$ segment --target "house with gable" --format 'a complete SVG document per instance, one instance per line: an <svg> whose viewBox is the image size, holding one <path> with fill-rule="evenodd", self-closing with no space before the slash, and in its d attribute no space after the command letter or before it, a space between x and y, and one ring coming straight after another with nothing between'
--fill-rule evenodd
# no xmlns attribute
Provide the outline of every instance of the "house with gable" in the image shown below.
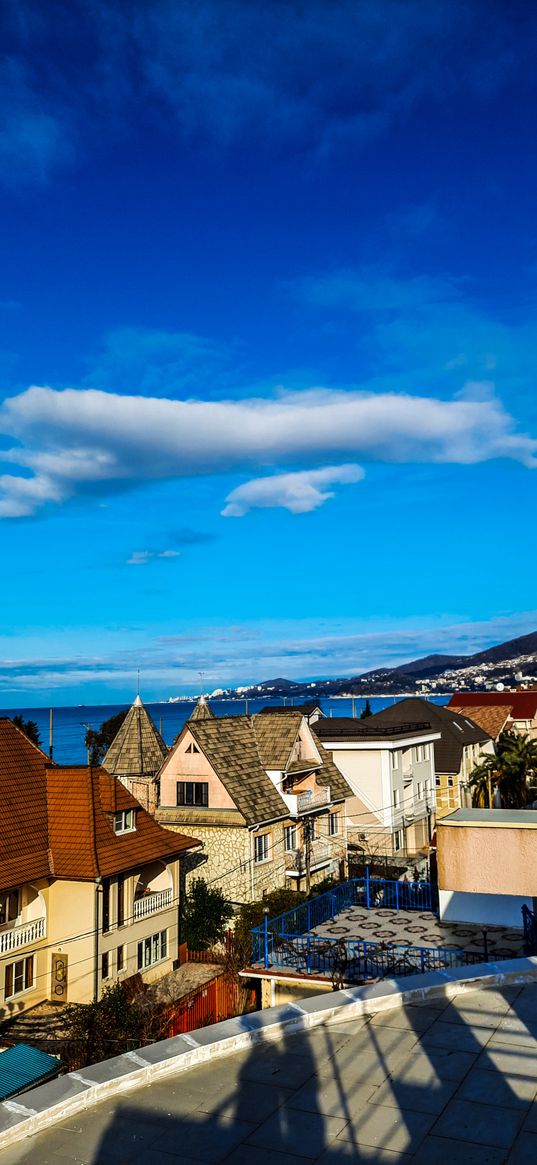
<svg viewBox="0 0 537 1165"><path fill-rule="evenodd" d="M9 719L0 719L0 1019L8 1019L43 1001L86 1002L100 998L103 987L138 973L148 982L170 971L178 957L179 929L180 864L186 853L199 845L196 839L163 829L117 779L101 768L55 765Z"/></svg>
<svg viewBox="0 0 537 1165"><path fill-rule="evenodd" d="M230 899L239 903L261 898L268 891L286 886L300 890L331 873L344 873L346 853L346 824L345 801L352 791L312 732L300 710L268 715L214 717L207 705L198 705L193 716L185 724L159 773L160 797L157 819L171 829L192 829L204 845L205 864L196 870L208 882L220 885Z"/></svg>
<svg viewBox="0 0 537 1165"><path fill-rule="evenodd" d="M110 773L116 776L148 812L154 813L158 800L157 774L167 753L168 749L138 694L135 699L106 754L103 761L103 767Z"/></svg>

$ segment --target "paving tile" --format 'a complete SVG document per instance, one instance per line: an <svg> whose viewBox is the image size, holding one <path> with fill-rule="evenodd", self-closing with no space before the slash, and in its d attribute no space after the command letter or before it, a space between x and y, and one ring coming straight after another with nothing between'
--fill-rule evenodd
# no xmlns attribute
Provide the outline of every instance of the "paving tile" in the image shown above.
<svg viewBox="0 0 537 1165"><path fill-rule="evenodd" d="M320 1115L283 1106L248 1137L247 1144L254 1148L260 1147L277 1153L282 1152L300 1155L315 1160L327 1145L332 1141L345 1126L345 1121L340 1118ZM252 1151L252 1162L255 1161L255 1152Z"/></svg>
<svg viewBox="0 0 537 1165"><path fill-rule="evenodd" d="M454 1161L459 1165L503 1165L507 1158L505 1149L445 1138L433 1135L429 1135L425 1138L417 1152L412 1158L412 1165L443 1165L448 1162Z"/></svg>
<svg viewBox="0 0 537 1165"><path fill-rule="evenodd" d="M523 1127L525 1131L529 1131L537 1133L537 1099L531 1105L525 1119Z"/></svg>
<svg viewBox="0 0 537 1165"><path fill-rule="evenodd" d="M410 1007L396 1008L376 1013L371 1020L371 1027L388 1027L401 1030L406 1030L420 1034L428 1029L439 1016L438 1010L430 1008L415 1008Z"/></svg>
<svg viewBox="0 0 537 1165"><path fill-rule="evenodd" d="M220 1089L216 1094L209 1095L197 1105L197 1111L210 1114L216 1111L228 1118L233 1115L235 1119L260 1123L284 1103L292 1099L296 1094L294 1090L264 1083L261 1087L258 1082L246 1081L234 1082Z"/></svg>
<svg viewBox="0 0 537 1165"><path fill-rule="evenodd" d="M355 1083L352 1087L344 1086L338 1078L318 1077L309 1081L291 1097L287 1103L287 1107L341 1118L347 1120L353 1112L359 1111L364 1108L369 1099L376 1091L375 1085L371 1082Z"/></svg>
<svg viewBox="0 0 537 1165"><path fill-rule="evenodd" d="M305 1160L303 1155L292 1154L285 1152L276 1152L257 1147L253 1153L251 1145L241 1144L225 1159L225 1165L304 1165ZM164 1161L161 1165L167 1165Z"/></svg>
<svg viewBox="0 0 537 1165"><path fill-rule="evenodd" d="M286 1056L279 1045L266 1049L255 1049L232 1058L223 1069L225 1074L227 1066L228 1079L250 1080L277 1085L283 1087L298 1088L315 1072L316 1066L312 1056Z"/></svg>
<svg viewBox="0 0 537 1165"><path fill-rule="evenodd" d="M402 1112L390 1106L368 1105L362 1112L350 1119L337 1139L349 1141L355 1146L367 1145L399 1152L408 1153L414 1152L430 1129L435 1118L429 1114L413 1111Z"/></svg>
<svg viewBox="0 0 537 1165"><path fill-rule="evenodd" d="M459 1088L457 1098L482 1104L497 1105L509 1108L528 1110L537 1090L537 1080L523 1076L507 1076L501 1073L483 1069L475 1068L468 1073Z"/></svg>
<svg viewBox="0 0 537 1165"><path fill-rule="evenodd" d="M448 1048L459 1051L476 1052L490 1040L491 1030L485 1027L476 1027L450 1022L444 1022L444 1012L442 1018L436 1021L423 1036L420 1041L421 1046L425 1049L436 1046Z"/></svg>
<svg viewBox="0 0 537 1165"><path fill-rule="evenodd" d="M212 1163L220 1162L238 1145L246 1139L255 1127L252 1123L225 1118L219 1115L211 1117L200 1114L192 1114L190 1118L179 1121L170 1120L166 1127L162 1125L161 1132L152 1147L157 1152L181 1155Z"/></svg>
<svg viewBox="0 0 537 1165"><path fill-rule="evenodd" d="M422 1050L421 1042L418 1050L412 1051L401 1066L397 1066L394 1070L403 1080L407 1073L412 1073L418 1080L420 1073L425 1081L430 1079L433 1074L442 1080L460 1081L477 1061L478 1053L463 1052L449 1048L432 1046Z"/></svg>
<svg viewBox="0 0 537 1165"><path fill-rule="evenodd" d="M443 1136L463 1141L471 1141L481 1145L489 1145L501 1148L510 1148L519 1130L525 1114L510 1108L481 1104L455 1098L448 1105L436 1123L433 1131L436 1136Z"/></svg>
<svg viewBox="0 0 537 1165"><path fill-rule="evenodd" d="M337 1030L323 1026L312 1031L298 1034L288 1038L284 1041L285 1055L311 1055L317 1065L329 1059L350 1040L358 1033L341 1030Z"/></svg>
<svg viewBox="0 0 537 1165"><path fill-rule="evenodd" d="M355 1165L393 1165L409 1165L415 1159L409 1154L360 1144L359 1151L353 1142L337 1139L321 1154L315 1165L344 1165L351 1162ZM274 1157L271 1165L280 1165L279 1157Z"/></svg>
<svg viewBox="0 0 537 1165"><path fill-rule="evenodd" d="M489 1045L481 1053L475 1066L488 1070L495 1070L508 1075L520 1075L532 1077L537 1077L537 1046L532 1049L527 1049L515 1044Z"/></svg>
<svg viewBox="0 0 537 1165"><path fill-rule="evenodd" d="M419 1075L405 1074L401 1076L397 1074L385 1081L376 1088L369 1099L369 1103L387 1105L404 1111L408 1110L433 1114L438 1114L442 1111L457 1089L457 1082L448 1080L440 1081L434 1072L429 1079L419 1079Z"/></svg>
<svg viewBox="0 0 537 1165"><path fill-rule="evenodd" d="M537 1160L537 1135L532 1133L523 1131L519 1135L511 1152L507 1159L508 1165L534 1165Z"/></svg>

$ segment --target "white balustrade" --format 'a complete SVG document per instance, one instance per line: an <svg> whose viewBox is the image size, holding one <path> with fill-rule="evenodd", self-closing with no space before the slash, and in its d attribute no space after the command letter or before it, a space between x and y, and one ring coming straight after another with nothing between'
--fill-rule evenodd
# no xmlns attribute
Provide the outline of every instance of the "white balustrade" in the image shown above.
<svg viewBox="0 0 537 1165"><path fill-rule="evenodd" d="M0 955L12 952L36 942L46 936L46 919L43 917L25 924L14 927L11 929L0 932Z"/></svg>
<svg viewBox="0 0 537 1165"><path fill-rule="evenodd" d="M170 906L172 902L172 888L155 892L151 892L134 901L134 919L137 920L144 918Z"/></svg>
<svg viewBox="0 0 537 1165"><path fill-rule="evenodd" d="M326 804L330 802L330 787L321 788L317 793L305 793L298 796L298 812L301 813L307 812L312 809Z"/></svg>

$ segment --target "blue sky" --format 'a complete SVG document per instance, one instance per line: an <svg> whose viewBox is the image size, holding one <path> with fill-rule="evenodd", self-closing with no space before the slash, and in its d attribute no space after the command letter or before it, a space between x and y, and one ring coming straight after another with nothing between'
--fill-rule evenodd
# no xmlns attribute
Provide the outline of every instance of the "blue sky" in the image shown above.
<svg viewBox="0 0 537 1165"><path fill-rule="evenodd" d="M308 5L261 0L31 3L7 1L2 14L0 169L0 518L4 568L1 575L0 700L4 706L123 699L133 694L138 666L147 699L183 692L222 686L270 678L348 675L431 651L471 651L536 628L533 516L536 507L537 423L534 382L537 290L535 71L537 16L530 5L474 0L311 0Z"/></svg>

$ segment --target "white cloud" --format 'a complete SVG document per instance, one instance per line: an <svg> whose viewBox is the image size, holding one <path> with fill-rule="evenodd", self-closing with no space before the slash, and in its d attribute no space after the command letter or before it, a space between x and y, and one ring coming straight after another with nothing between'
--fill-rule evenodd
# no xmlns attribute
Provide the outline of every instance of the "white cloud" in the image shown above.
<svg viewBox="0 0 537 1165"><path fill-rule="evenodd" d="M251 480L231 491L226 500L227 503L221 514L225 517L242 517L251 509L279 507L284 508L295 514L310 512L320 507L325 501L334 496L333 492L320 488L334 484L356 483L364 477L364 470L355 465L342 465L302 471Z"/></svg>
<svg viewBox="0 0 537 1165"><path fill-rule="evenodd" d="M151 560L162 559L168 560L180 557L180 552L172 549L168 549L161 551L146 549L145 550L133 551L126 564L136 566L148 564Z"/></svg>
<svg viewBox="0 0 537 1165"><path fill-rule="evenodd" d="M402 463L415 462L476 464L496 457L511 458L529 467L537 464L537 441L516 431L515 423L487 384L471 385L454 400L385 392L343 392L322 388L263 399L214 401L158 399L140 396L125 396L93 390L58 390L37 386L5 401L0 410L0 427L20 444L2 453L2 460L26 472L25 478L5 473L0 479L0 516L17 517L34 513L44 504L65 502L72 496L127 488L144 481L286 467L321 468L327 461L355 459Z"/></svg>

